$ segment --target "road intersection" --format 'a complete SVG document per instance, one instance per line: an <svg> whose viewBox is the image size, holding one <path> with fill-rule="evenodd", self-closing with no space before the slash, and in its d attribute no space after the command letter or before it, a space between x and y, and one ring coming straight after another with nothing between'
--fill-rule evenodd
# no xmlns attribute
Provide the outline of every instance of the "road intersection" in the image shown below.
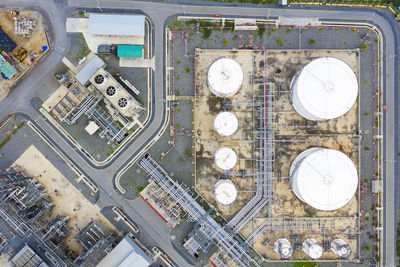
<svg viewBox="0 0 400 267"><path fill-rule="evenodd" d="M169 227L158 219L142 201L128 201L118 194L113 183L113 178L129 163L143 153L151 140L158 135L168 121L167 110L168 106L166 89L165 48L165 24L171 18L177 15L213 16L244 17L262 18L281 17L297 18L302 17L315 18L321 20L328 20L369 23L379 28L383 35L384 81L385 103L387 107L385 118L385 177L384 205L385 215L385 253L384 258L387 266L395 266L395 241L397 221L397 213L396 209L398 166L392 162L397 159L398 147L398 110L397 105L398 97L398 37L393 20L386 15L370 9L309 8L305 9L293 8L287 9L246 6L238 8L234 6L222 6L212 3L214 14L204 14L204 3L197 5L190 4L182 5L158 2L122 1L69 0L67 4L63 3L54 3L44 0L35 1L21 0L5 0L1 3L8 6L25 7L33 6L43 10L47 16L52 28L50 35L52 49L45 59L13 89L0 106L0 120L9 113L20 112L27 114L40 130L44 134L57 146L59 151L64 155L83 173L89 178L96 182L102 192L98 204L101 208L112 205L120 207L140 225L142 233L142 239L149 243L157 243L181 266L190 266L189 262L172 247L169 238ZM48 75L54 75L54 67L70 49L65 29L66 14L71 10L78 7L85 8L101 8L100 12L105 12L109 9L142 10L150 19L154 28L153 48L155 57L155 67L150 120L141 133L129 142L113 159L102 166L95 165L80 151L74 149L74 145L46 120L41 119L41 114L31 103L31 99L36 95L39 82Z"/></svg>

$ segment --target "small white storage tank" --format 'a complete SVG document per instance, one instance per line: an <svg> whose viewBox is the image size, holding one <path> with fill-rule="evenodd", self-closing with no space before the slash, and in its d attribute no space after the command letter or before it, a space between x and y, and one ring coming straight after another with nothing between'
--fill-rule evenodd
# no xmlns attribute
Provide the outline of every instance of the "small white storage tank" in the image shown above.
<svg viewBox="0 0 400 267"><path fill-rule="evenodd" d="M274 242L274 251L279 254L282 259L288 259L292 256L293 252L293 249L290 242L286 239L285 238L281 238Z"/></svg>
<svg viewBox="0 0 400 267"><path fill-rule="evenodd" d="M228 58L221 58L213 62L208 71L207 78L207 83L209 88L213 94L219 97L224 97L224 98L232 96L239 90L243 82L243 71L239 63L232 59Z"/></svg>
<svg viewBox="0 0 400 267"><path fill-rule="evenodd" d="M340 239L336 239L331 242L331 249L333 253L337 255L341 258L343 259L348 258L351 253L351 250L348 244L346 244L344 240Z"/></svg>
<svg viewBox="0 0 400 267"><path fill-rule="evenodd" d="M303 242L302 249L310 258L315 260L321 257L323 251L321 246L317 243L315 239L309 238Z"/></svg>
<svg viewBox="0 0 400 267"><path fill-rule="evenodd" d="M214 160L217 166L221 169L225 171L228 171L234 168L236 164L238 159L235 151L232 149L228 147L220 147L214 154Z"/></svg>
<svg viewBox="0 0 400 267"><path fill-rule="evenodd" d="M341 116L347 113L356 101L358 93L358 83L356 75L350 67L344 62L338 59L330 57L323 57L312 61L295 74L290 85L292 93L292 103L295 110L302 116L307 119L315 121L333 119Z"/></svg>
<svg viewBox="0 0 400 267"><path fill-rule="evenodd" d="M238 193L237 190L236 186L231 180L227 179L222 179L224 180L220 180L215 184L214 188L214 192L216 200L223 205L229 205L233 203L236 199Z"/></svg>
<svg viewBox="0 0 400 267"><path fill-rule="evenodd" d="M238 119L237 118L233 113L229 112L220 112L216 117L213 124L215 131L221 136L229 137L233 135L237 132L239 125Z"/></svg>
<svg viewBox="0 0 400 267"><path fill-rule="evenodd" d="M300 153L295 159L291 165L290 170L290 179L292 190L298 198L314 208L319 210L328 211L336 210L346 205L351 200L355 193L358 185L358 176L356 168L351 159L341 152L336 150L323 148L311 148Z"/></svg>

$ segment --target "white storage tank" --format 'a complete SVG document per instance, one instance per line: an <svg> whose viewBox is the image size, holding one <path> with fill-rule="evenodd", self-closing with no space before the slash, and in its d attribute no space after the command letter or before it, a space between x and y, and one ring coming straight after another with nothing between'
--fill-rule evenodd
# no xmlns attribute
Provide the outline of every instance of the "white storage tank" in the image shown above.
<svg viewBox="0 0 400 267"><path fill-rule="evenodd" d="M220 180L215 184L214 188L214 192L216 200L223 205L229 205L233 203L236 199L238 193L237 190L236 186L231 180L227 179L222 179L224 180Z"/></svg>
<svg viewBox="0 0 400 267"><path fill-rule="evenodd" d="M311 259L315 260L321 257L323 251L321 246L317 243L315 239L311 238L308 238L303 242L302 249Z"/></svg>
<svg viewBox="0 0 400 267"><path fill-rule="evenodd" d="M293 249L290 242L286 239L285 238L281 238L274 242L274 250L281 258L282 259L289 259L293 254Z"/></svg>
<svg viewBox="0 0 400 267"><path fill-rule="evenodd" d="M323 57L312 61L295 74L290 85L292 93L292 103L295 110L302 116L307 119L315 121L326 120L337 118L347 113L352 107L357 99L358 91L358 83L356 75L350 67L344 61L331 57Z"/></svg>
<svg viewBox="0 0 400 267"><path fill-rule="evenodd" d="M316 209L324 211L331 211L336 210L344 206L351 200L355 193L358 185L358 176L356 168L351 159L341 152L336 150L323 148L309 148L297 156L291 165L290 170L290 179L292 190L299 199Z"/></svg>
<svg viewBox="0 0 400 267"><path fill-rule="evenodd" d="M331 242L331 249L334 254L338 255L341 259L345 259L348 258L351 253L351 250L348 244L346 244L344 240L340 239L336 239Z"/></svg>
<svg viewBox="0 0 400 267"><path fill-rule="evenodd" d="M221 169L225 171L227 171L232 170L235 166L237 162L238 159L236 153L232 148L226 147L220 147L214 154L214 160L217 166Z"/></svg>
<svg viewBox="0 0 400 267"><path fill-rule="evenodd" d="M207 76L207 83L209 88L213 94L219 97L224 97L224 98L232 96L239 90L243 82L243 71L239 63L232 59L228 58L221 58L213 62L208 71Z"/></svg>
<svg viewBox="0 0 400 267"><path fill-rule="evenodd" d="M214 128L218 135L226 137L229 137L233 135L237 132L239 125L238 119L237 118L233 113L229 112L220 112L216 117L213 124Z"/></svg>

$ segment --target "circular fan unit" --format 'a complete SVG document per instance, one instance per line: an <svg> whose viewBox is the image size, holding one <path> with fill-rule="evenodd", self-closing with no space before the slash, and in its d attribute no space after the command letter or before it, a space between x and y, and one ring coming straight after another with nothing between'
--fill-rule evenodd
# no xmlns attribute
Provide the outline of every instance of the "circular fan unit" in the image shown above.
<svg viewBox="0 0 400 267"><path fill-rule="evenodd" d="M120 98L118 101L118 106L122 108L126 107L128 102L126 98Z"/></svg>
<svg viewBox="0 0 400 267"><path fill-rule="evenodd" d="M116 87L110 86L106 89L106 94L109 96L113 96L115 93L116 92L115 88Z"/></svg>
<svg viewBox="0 0 400 267"><path fill-rule="evenodd" d="M99 75L96 76L94 80L95 80L96 84L102 84L104 81L104 77L103 76L99 74Z"/></svg>

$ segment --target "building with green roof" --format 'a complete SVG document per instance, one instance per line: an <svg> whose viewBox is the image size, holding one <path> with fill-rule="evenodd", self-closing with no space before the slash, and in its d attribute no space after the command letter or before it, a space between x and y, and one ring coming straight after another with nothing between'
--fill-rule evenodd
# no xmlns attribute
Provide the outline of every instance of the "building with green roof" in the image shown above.
<svg viewBox="0 0 400 267"><path fill-rule="evenodd" d="M139 45L118 45L117 52L117 56L121 58L143 58L143 46Z"/></svg>
<svg viewBox="0 0 400 267"><path fill-rule="evenodd" d="M7 79L11 79L16 73L17 71L10 63L6 61L2 55L0 55L0 72L4 75L1 75L7 78Z"/></svg>

